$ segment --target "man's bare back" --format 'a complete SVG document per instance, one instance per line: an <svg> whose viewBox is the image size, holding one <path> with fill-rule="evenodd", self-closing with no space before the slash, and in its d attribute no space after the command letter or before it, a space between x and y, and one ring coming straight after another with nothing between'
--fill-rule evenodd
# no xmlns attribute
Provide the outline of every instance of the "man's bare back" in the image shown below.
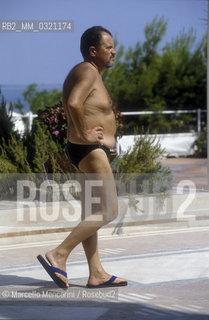
<svg viewBox="0 0 209 320"><path fill-rule="evenodd" d="M116 130L115 118L112 107L112 101L103 83L101 76L96 68L90 62L82 62L73 68L68 75L63 86L63 103L68 119L68 140L73 143L78 144L99 144L95 141L91 141L86 139L84 130L91 130L94 128L99 127L103 128L103 139L99 139L102 144L109 148L113 148L115 144L115 137L114 137ZM73 117L73 105L78 103L78 98L80 101L80 111L81 119L78 119L79 116ZM81 128L82 132L78 132L77 128ZM82 119L82 114L84 115L84 119Z"/></svg>

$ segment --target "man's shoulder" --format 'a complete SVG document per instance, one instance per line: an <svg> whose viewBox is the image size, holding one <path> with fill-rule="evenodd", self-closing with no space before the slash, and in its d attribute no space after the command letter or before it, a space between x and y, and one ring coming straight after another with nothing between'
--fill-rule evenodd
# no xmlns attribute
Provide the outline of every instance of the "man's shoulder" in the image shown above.
<svg viewBox="0 0 209 320"><path fill-rule="evenodd" d="M98 73L94 67L89 63L85 62L81 62L71 69L64 82L63 87L63 91L70 86L74 86L77 83L84 82L88 82L88 83L93 85L93 83L97 80L98 74Z"/></svg>
<svg viewBox="0 0 209 320"><path fill-rule="evenodd" d="M97 76L97 72L96 70L90 63L86 62L82 62L78 64L72 69L73 74L78 76L82 78L85 77L92 77L92 78Z"/></svg>

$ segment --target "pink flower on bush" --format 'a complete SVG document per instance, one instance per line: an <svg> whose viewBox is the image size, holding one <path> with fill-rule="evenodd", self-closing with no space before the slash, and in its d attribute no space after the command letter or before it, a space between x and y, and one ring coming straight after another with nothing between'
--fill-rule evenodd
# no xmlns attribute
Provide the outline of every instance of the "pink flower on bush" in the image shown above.
<svg viewBox="0 0 209 320"><path fill-rule="evenodd" d="M67 125L66 116L62 102L52 106L46 106L45 110L40 111L38 116L41 121L46 125L48 129L53 135L54 139L60 143L62 143L66 141L67 133Z"/></svg>

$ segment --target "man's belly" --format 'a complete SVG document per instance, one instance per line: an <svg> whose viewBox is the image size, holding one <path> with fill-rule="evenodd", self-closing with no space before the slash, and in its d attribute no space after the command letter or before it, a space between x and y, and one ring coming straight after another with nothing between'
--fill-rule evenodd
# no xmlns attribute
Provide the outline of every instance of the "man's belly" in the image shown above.
<svg viewBox="0 0 209 320"><path fill-rule="evenodd" d="M114 148L116 143L115 138L114 136L106 135L104 135L104 139L101 140L102 144L108 148L110 149ZM85 142L73 133L70 130L68 133L68 139L71 143L85 145L90 144L88 145L93 144L94 143L90 143ZM98 142L95 142L94 144L98 144Z"/></svg>
<svg viewBox="0 0 209 320"><path fill-rule="evenodd" d="M103 134L104 138L101 140L102 144L111 149L115 147L115 143L116 143L115 139L116 125L114 116L112 113L109 115L103 115L95 117L93 116L90 117L86 116L85 121L86 119L87 130L92 129L99 126L103 128ZM76 128L74 128L73 123L70 124L72 125L68 127L68 140L73 143L78 144L91 144L93 143L88 143L83 141L79 136L77 132ZM96 145L99 142L95 142Z"/></svg>

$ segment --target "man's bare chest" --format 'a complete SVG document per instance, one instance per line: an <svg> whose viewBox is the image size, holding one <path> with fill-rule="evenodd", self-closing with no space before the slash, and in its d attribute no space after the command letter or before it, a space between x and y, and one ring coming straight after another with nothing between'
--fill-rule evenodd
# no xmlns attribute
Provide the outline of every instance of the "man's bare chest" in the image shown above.
<svg viewBox="0 0 209 320"><path fill-rule="evenodd" d="M94 87L89 95L86 100L86 104L90 105L93 109L95 107L103 110L104 111L112 110L112 99L111 99L109 94L103 83L98 81L98 82Z"/></svg>

